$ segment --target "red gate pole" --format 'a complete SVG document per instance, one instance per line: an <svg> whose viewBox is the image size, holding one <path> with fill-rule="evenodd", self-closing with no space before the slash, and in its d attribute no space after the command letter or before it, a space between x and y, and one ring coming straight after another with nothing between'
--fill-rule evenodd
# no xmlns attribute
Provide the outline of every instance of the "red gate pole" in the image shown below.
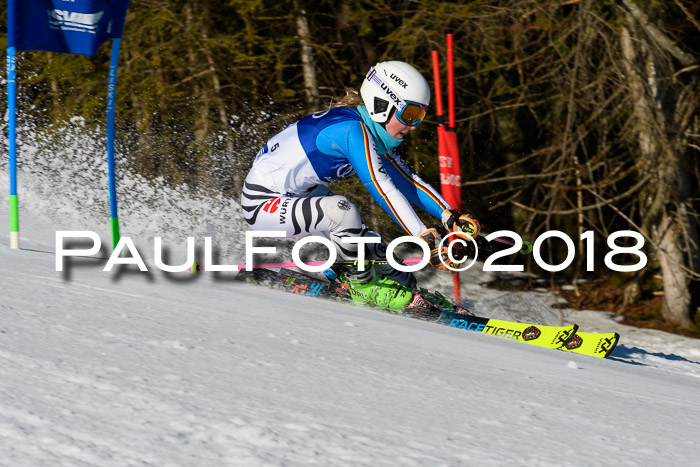
<svg viewBox="0 0 700 467"><path fill-rule="evenodd" d="M455 138L457 133L450 134L444 123L444 119L438 55L438 51L432 51L433 75L436 99L438 130L438 155L441 185L441 192L446 201L454 208L460 209L460 186L455 187L454 184L455 177L454 172L456 163L457 174L459 174L459 158L455 161L454 152L450 147L450 138L454 135ZM458 273L453 273L453 285L455 298L459 303L460 297L460 290L459 277ZM451 127L454 127L454 103L453 90L448 96L448 102L451 108L450 115ZM448 67L451 63L451 35L448 35ZM448 69L448 90L453 88L453 84L450 85L453 79L450 66Z"/></svg>

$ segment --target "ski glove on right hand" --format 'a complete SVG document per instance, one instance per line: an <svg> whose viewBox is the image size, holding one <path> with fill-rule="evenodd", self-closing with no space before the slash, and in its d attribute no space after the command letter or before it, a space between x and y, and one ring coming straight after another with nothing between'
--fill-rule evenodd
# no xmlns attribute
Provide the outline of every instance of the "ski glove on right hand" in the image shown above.
<svg viewBox="0 0 700 467"><path fill-rule="evenodd" d="M420 238L424 240L428 245L430 249L430 259L429 264L433 267L437 269L452 272L456 272L448 268L451 267L455 268L458 266L450 260L446 246L439 246L440 239L436 230L437 229L431 228L420 234Z"/></svg>
<svg viewBox="0 0 700 467"><path fill-rule="evenodd" d="M444 225L449 234L453 232L457 234L456 236L468 241L467 235L468 236L476 238L480 233L481 229L479 221L474 218L469 214L462 214L455 209L444 211L441 218Z"/></svg>

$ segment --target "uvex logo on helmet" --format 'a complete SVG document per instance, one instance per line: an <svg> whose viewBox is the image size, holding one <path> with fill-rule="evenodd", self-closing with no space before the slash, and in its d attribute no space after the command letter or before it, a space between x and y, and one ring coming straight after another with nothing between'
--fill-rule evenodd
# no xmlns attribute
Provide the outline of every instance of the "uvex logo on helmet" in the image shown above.
<svg viewBox="0 0 700 467"><path fill-rule="evenodd" d="M388 85L383 82L382 82L380 86L382 90L384 90L387 95L397 104L397 106L401 105L401 99L395 94L393 90L390 89Z"/></svg>
<svg viewBox="0 0 700 467"><path fill-rule="evenodd" d="M400 77L393 73L391 73L390 78L397 82L397 83L405 89L406 88L407 88L408 83L407 83L402 79Z"/></svg>

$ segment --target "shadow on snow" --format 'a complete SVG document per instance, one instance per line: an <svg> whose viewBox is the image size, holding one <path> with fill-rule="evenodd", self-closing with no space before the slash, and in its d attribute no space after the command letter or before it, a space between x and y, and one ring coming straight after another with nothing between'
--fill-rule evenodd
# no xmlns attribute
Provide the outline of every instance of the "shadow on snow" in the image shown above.
<svg viewBox="0 0 700 467"><path fill-rule="evenodd" d="M667 354L659 352L650 352L638 347L629 347L622 345L618 345L613 352L609 359L634 365L653 366L640 360L640 355L644 359L648 357L655 357L670 361L688 363L696 365L700 365L700 362L688 359L684 357L673 354Z"/></svg>

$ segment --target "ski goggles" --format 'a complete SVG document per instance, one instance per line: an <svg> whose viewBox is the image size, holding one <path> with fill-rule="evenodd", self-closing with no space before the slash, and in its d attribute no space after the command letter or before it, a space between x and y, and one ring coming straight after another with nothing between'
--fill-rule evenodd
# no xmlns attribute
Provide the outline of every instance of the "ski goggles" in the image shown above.
<svg viewBox="0 0 700 467"><path fill-rule="evenodd" d="M403 124L409 126L416 126L420 124L426 115L428 106L418 103L409 101L405 101L405 105L401 110L397 110L396 115L397 119Z"/></svg>

